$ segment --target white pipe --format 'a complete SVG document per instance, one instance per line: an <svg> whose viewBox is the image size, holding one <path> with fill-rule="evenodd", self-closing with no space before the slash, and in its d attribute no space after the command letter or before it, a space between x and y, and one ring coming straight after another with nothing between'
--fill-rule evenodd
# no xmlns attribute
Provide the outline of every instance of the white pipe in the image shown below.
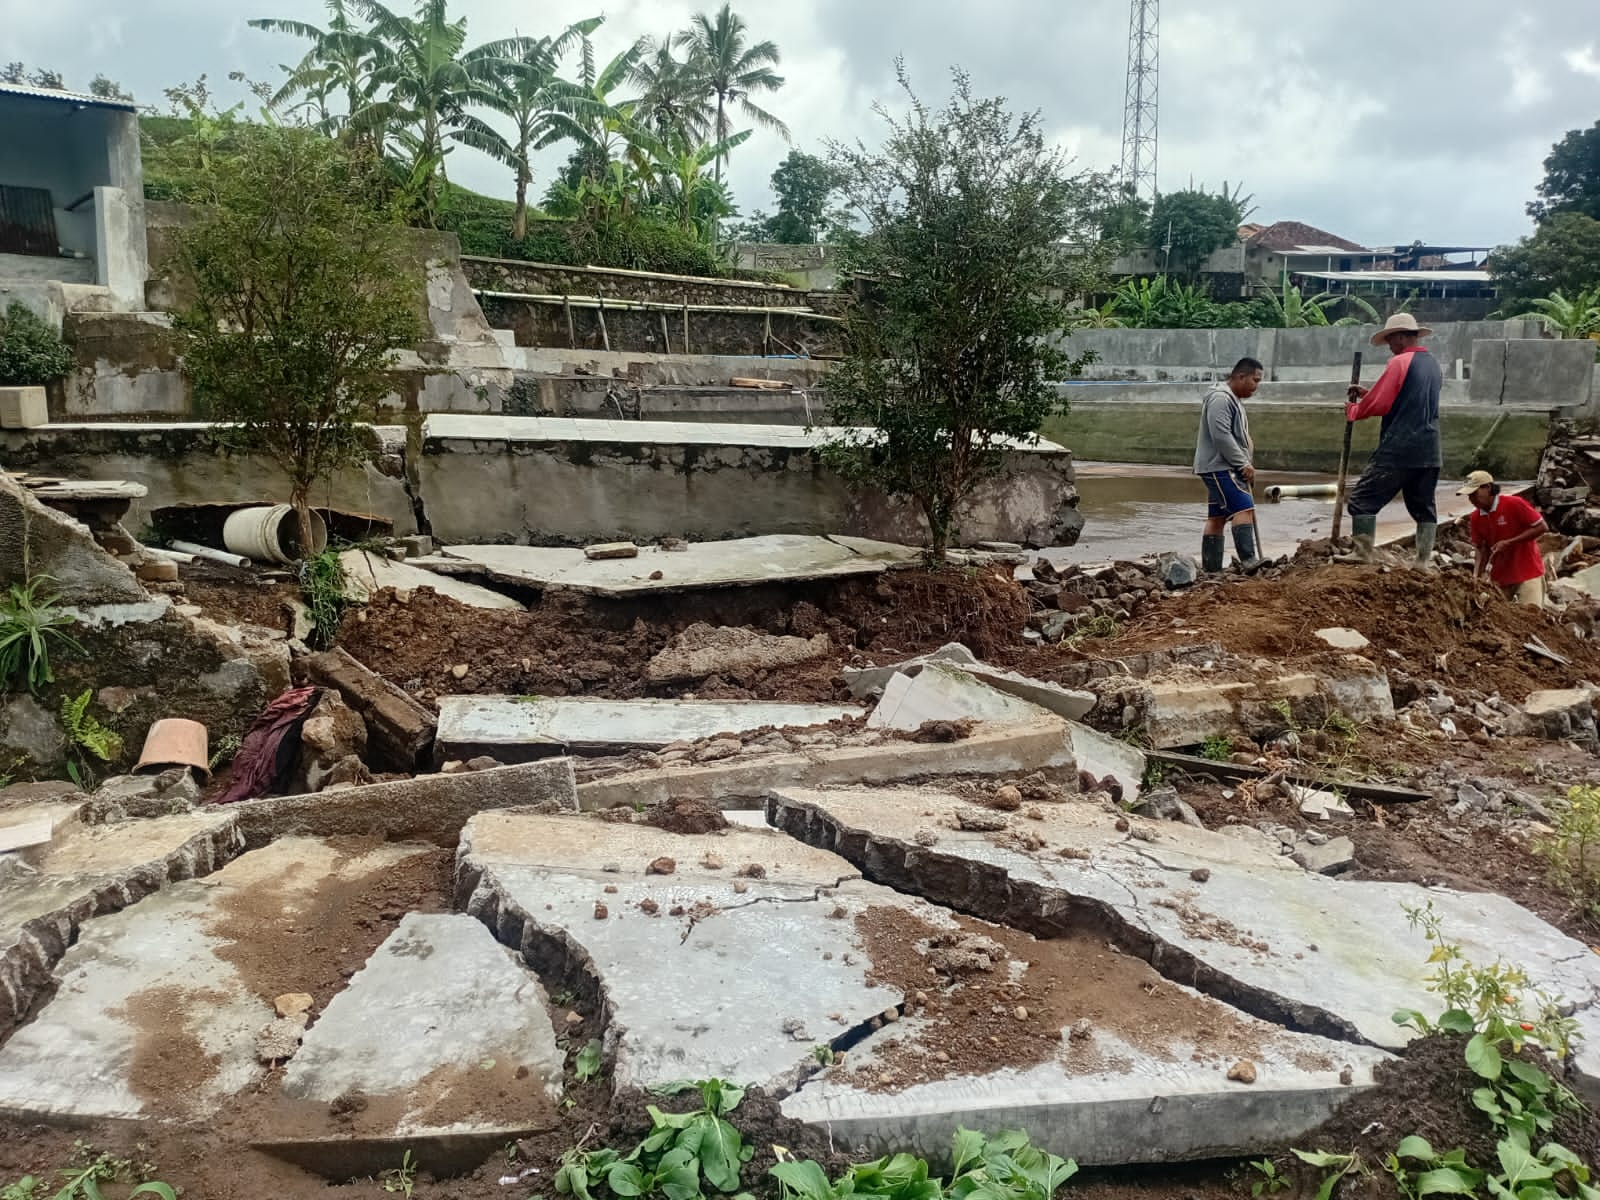
<svg viewBox="0 0 1600 1200"><path fill-rule="evenodd" d="M228 565L244 568L250 566L250 560L242 556L192 543L174 540L171 544L172 549L204 559Z"/></svg>
<svg viewBox="0 0 1600 1200"><path fill-rule="evenodd" d="M172 562L180 564L191 564L195 559L195 554L168 550L163 548L146 546L143 551L148 555L159 560Z"/></svg>
<svg viewBox="0 0 1600 1200"><path fill-rule="evenodd" d="M1317 484L1291 485L1271 485L1266 490L1267 499L1274 503L1287 498L1321 498L1337 496L1338 485L1334 483L1319 483Z"/></svg>

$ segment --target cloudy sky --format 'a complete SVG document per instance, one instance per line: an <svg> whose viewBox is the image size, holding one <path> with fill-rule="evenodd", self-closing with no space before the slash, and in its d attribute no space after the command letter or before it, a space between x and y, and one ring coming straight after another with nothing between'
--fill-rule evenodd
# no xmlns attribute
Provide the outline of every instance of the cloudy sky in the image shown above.
<svg viewBox="0 0 1600 1200"><path fill-rule="evenodd" d="M1367 244L1427 241L1490 245L1519 237L1529 225L1522 211L1541 175L1541 160L1564 131L1600 120L1600 25L1594 0L1417 0L1401 9L1388 0L1293 4L1280 0L1165 0L1160 42L1160 182L1166 191L1194 182L1243 184L1257 204L1256 220L1299 219ZM922 94L941 98L953 63L969 70L979 91L1042 110L1048 127L1085 167L1109 168L1119 158L1127 32L1125 0L744 0L736 5L756 34L779 43L788 84L770 103L805 149L818 150L826 138L876 137L875 101L896 105L892 59L902 54ZM78 88L103 71L147 103L162 105L161 88L206 72L214 84L236 69L254 78L275 78L278 64L298 57L300 42L247 28L248 17L275 16L322 22L322 0L0 0L0 59L53 66ZM642 34L667 34L705 4L678 0L452 0L469 19L469 42L544 31L599 12L607 19L596 41L607 56ZM775 136L760 133L734 154L731 179L744 210L770 206L769 174L786 149ZM462 149L451 157L451 175L485 192L510 196L505 170Z"/></svg>

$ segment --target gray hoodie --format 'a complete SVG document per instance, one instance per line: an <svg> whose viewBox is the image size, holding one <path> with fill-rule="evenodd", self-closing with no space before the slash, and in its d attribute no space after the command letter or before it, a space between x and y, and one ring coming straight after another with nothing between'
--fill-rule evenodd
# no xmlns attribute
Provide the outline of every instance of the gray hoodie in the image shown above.
<svg viewBox="0 0 1600 1200"><path fill-rule="evenodd" d="M1243 404L1225 383L1214 384L1203 400L1193 472L1197 475L1226 471L1236 471L1250 464L1253 449Z"/></svg>

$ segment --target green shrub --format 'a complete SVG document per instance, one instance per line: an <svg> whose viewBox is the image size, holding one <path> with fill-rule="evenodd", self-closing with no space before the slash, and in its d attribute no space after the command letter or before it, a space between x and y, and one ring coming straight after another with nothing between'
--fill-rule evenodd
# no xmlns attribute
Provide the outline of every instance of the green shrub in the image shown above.
<svg viewBox="0 0 1600 1200"><path fill-rule="evenodd" d="M83 647L65 631L77 618L58 607L56 596L40 596L39 588L48 578L39 575L25 584L12 584L6 594L0 596L0 692L8 691L15 681L25 683L30 692L36 691L41 684L55 682L50 661L51 645L83 654Z"/></svg>
<svg viewBox="0 0 1600 1200"><path fill-rule="evenodd" d="M0 320L0 386L43 386L62 378L74 368L76 361L73 351L47 323L21 304L13 302Z"/></svg>

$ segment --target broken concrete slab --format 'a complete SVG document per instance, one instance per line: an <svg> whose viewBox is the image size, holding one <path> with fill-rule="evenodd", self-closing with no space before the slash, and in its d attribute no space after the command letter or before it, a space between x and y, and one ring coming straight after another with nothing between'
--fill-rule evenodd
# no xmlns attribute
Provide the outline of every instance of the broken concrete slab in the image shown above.
<svg viewBox="0 0 1600 1200"><path fill-rule="evenodd" d="M638 557L639 547L633 542L592 543L584 548L584 556L590 560L625 559Z"/></svg>
<svg viewBox="0 0 1600 1200"><path fill-rule="evenodd" d="M1303 870L1259 843L1167 822L1143 825L1148 840L1116 832L1114 815L1080 805L1045 806L1042 821L1027 821L1029 849L1013 835L962 832L954 818L963 801L938 792L903 788L822 792L777 791L768 801L769 821L809 843L837 851L875 881L1045 936L1094 920L1110 928L1114 940L1167 974L1263 1019L1336 1038L1398 1049L1412 1035L1390 1019L1396 1009L1426 1005L1429 943L1406 919L1405 906L1432 903L1447 936L1474 962L1506 961L1524 968L1535 983L1575 1004L1580 1024L1600 1029L1600 957L1502 896L1399 884L1333 879ZM917 834L936 832L935 846L921 845ZM1208 871L1204 884L1191 883L1191 871Z"/></svg>
<svg viewBox="0 0 1600 1200"><path fill-rule="evenodd" d="M774 535L725 541L697 542L674 554L655 547L635 559L591 561L581 550L555 547L448 545L444 556L418 560L418 564L443 572L480 574L500 582L543 590L556 588L609 597L872 574L920 563L921 549L865 539L798 535Z"/></svg>
<svg viewBox="0 0 1600 1200"><path fill-rule="evenodd" d="M1070 690L1053 683L1033 679L1018 673L999 669L980 662L971 664L963 664L960 668L994 689L1030 703L1071 721L1079 721L1092 710L1099 698L1092 692Z"/></svg>
<svg viewBox="0 0 1600 1200"><path fill-rule="evenodd" d="M18 798L0 807L0 854L24 850L51 842L58 832L79 818L85 807L84 799L70 791L59 798L48 797L32 800ZM24 861L19 857L15 861Z"/></svg>
<svg viewBox="0 0 1600 1200"><path fill-rule="evenodd" d="M865 699L879 695L892 677L896 674L914 675L926 663L936 661L964 664L977 663L979 659L962 643L947 643L933 652L890 665L859 668L844 668L842 673L852 698Z"/></svg>
<svg viewBox="0 0 1600 1200"><path fill-rule="evenodd" d="M51 969L90 918L115 912L176 881L210 873L244 848L234 815L216 812L162 817L119 825L83 826L70 815L61 813L56 803L43 803L58 834L48 843L3 856L12 866L0 874L0 1038L28 1013L37 996L49 985ZM20 806L6 811L7 818L23 810Z"/></svg>
<svg viewBox="0 0 1600 1200"><path fill-rule="evenodd" d="M345 573L345 593L348 600L365 604L376 592L389 587L403 594L421 587L431 588L437 593L470 607L495 610L525 610L526 606L513 598L487 588L429 570L410 562L398 562L387 557L362 550L349 550L339 555Z"/></svg>
<svg viewBox="0 0 1600 1200"><path fill-rule="evenodd" d="M1297 804L1302 815L1315 819L1326 821L1334 819L1349 819L1354 817L1354 811L1345 799L1336 792L1286 782L1285 787L1291 800Z"/></svg>
<svg viewBox="0 0 1600 1200"><path fill-rule="evenodd" d="M568 961L591 980L609 1017L604 1040L614 1056L613 1087L645 1087L682 1078L737 1078L784 1095L817 1066L813 1049L867 1023L905 998L897 988L867 986L871 963L849 918L871 906L932 907L855 880L855 870L834 856L765 830L733 829L717 835L669 835L658 829L583 817L489 813L474 818L463 832L458 859L458 903L533 962ZM713 872L699 864L712 849L725 864L759 863L763 876L736 878L733 866ZM646 874L646 867L667 850L677 862L673 875Z"/></svg>
<svg viewBox="0 0 1600 1200"><path fill-rule="evenodd" d="M436 1162L436 1151L462 1139L501 1144L555 1123L565 1056L558 1046L539 980L478 921L466 915L410 913L320 1014L286 1069L281 1090L288 1098L325 1105L348 1093L365 1097L369 1104L341 1126L336 1142L391 1143L387 1161L395 1161L399 1143L412 1147L424 1162ZM282 1157L314 1160L330 1152L330 1139L315 1138L307 1142L275 1141L270 1148Z"/></svg>
<svg viewBox="0 0 1600 1200"><path fill-rule="evenodd" d="M720 627L698 622L688 627L649 661L644 674L651 683L663 683L706 678L711 675L774 669L827 657L832 651L831 637L824 632L809 638L763 634L743 627Z"/></svg>
<svg viewBox="0 0 1600 1200"><path fill-rule="evenodd" d="M1354 844L1350 838L1341 836L1319 844L1308 841L1298 843L1291 856L1296 863L1309 871L1325 875L1331 875L1347 869L1355 863Z"/></svg>
<svg viewBox="0 0 1600 1200"><path fill-rule="evenodd" d="M930 721L956 722L966 720L1000 724L1025 724L1050 716L1045 710L987 685L962 667L942 662L926 663L914 676L898 674L890 678L883 690L883 695L867 720L867 727L911 732Z"/></svg>
<svg viewBox="0 0 1600 1200"><path fill-rule="evenodd" d="M1589 746L1600 744L1594 708L1596 693L1587 687L1537 691L1531 694L1523 705L1522 712L1532 723L1537 735L1550 740L1573 740Z"/></svg>
<svg viewBox="0 0 1600 1200"><path fill-rule="evenodd" d="M290 838L237 858L205 879L175 883L124 910L86 922L54 971L55 993L49 1004L0 1048L0 1113L22 1120L126 1119L153 1116L178 1120L209 1115L228 1097L257 1084L262 1070L256 1059L255 1035L275 1018L271 996L257 995L230 954L243 913L258 921L285 922L314 903L319 891L337 883L368 878L430 848L389 843L359 854L316 840ZM164 1064L182 1060L194 1068L179 1078Z"/></svg>
<svg viewBox="0 0 1600 1200"><path fill-rule="evenodd" d="M472 814L489 809L525 807L569 811L577 807L575 780L570 762L563 758L549 758L536 762L469 772L431 775L308 795L263 798L230 806L249 845L256 848L287 833L316 836L374 836L394 840L425 840L452 846L465 822Z"/></svg>
<svg viewBox="0 0 1600 1200"><path fill-rule="evenodd" d="M1345 627L1330 627L1315 631L1314 636L1332 648L1349 651L1361 651L1371 646L1369 640L1356 630Z"/></svg>
<svg viewBox="0 0 1600 1200"><path fill-rule="evenodd" d="M767 727L806 727L862 715L859 708L848 705L820 705L749 701L698 701L667 699L611 700L574 697L451 696L440 697L440 715L434 753L437 761L464 760L485 755L503 762L525 762L561 753L608 754L637 749L657 749L679 741L695 741L723 733L735 735Z"/></svg>
<svg viewBox="0 0 1600 1200"><path fill-rule="evenodd" d="M430 711L403 691L363 665L340 646L304 659L309 682L336 690L365 721L368 730L371 763L375 768L409 773L423 768L430 758L437 722Z"/></svg>
<svg viewBox="0 0 1600 1200"><path fill-rule="evenodd" d="M838 784L883 783L935 775L983 775L1044 770L1073 775L1077 768L1067 724L1048 716L1034 724L980 727L963 739L947 743L886 742L872 745L820 745L798 753L758 755L694 766L663 766L609 776L578 786L578 806L586 811L622 806L663 804L673 798L691 798L722 807L738 808L761 802L772 788L783 786L817 787Z"/></svg>
<svg viewBox="0 0 1600 1200"><path fill-rule="evenodd" d="M1099 780L1111 775L1121 786L1124 800L1137 796L1143 784L1147 768L1147 757L1139 748L1085 725L1074 722L1068 725L1069 739L1079 772L1087 772Z"/></svg>

